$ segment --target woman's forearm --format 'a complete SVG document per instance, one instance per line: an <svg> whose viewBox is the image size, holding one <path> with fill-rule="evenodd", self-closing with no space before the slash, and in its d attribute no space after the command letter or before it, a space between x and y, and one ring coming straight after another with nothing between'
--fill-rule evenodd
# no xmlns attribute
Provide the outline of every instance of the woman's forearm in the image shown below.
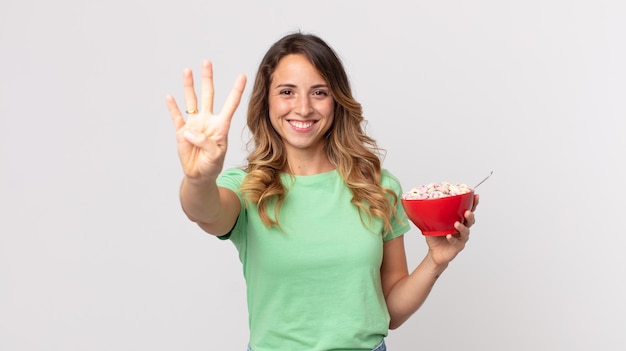
<svg viewBox="0 0 626 351"><path fill-rule="evenodd" d="M183 210L190 220L199 223L210 223L214 221L218 218L220 210L220 195L215 180L204 181L193 180L185 177L181 183L180 192L180 199Z"/></svg>
<svg viewBox="0 0 626 351"><path fill-rule="evenodd" d="M390 329L395 329L404 323L411 315L417 311L427 298L431 291L435 283L439 277L448 266L434 263L429 254L427 255L411 274L396 283L386 297L387 306L391 317L390 325Z"/></svg>

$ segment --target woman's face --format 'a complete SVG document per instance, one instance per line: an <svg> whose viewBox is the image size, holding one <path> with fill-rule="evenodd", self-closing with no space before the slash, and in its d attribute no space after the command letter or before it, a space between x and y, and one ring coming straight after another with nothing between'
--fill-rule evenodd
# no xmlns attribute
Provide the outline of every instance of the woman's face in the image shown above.
<svg viewBox="0 0 626 351"><path fill-rule="evenodd" d="M269 113L271 124L281 137L288 153L305 151L310 152L324 152L324 136L331 126L334 118L334 101L326 81L304 55L297 54L290 54L280 60L274 72L270 83L269 94Z"/></svg>

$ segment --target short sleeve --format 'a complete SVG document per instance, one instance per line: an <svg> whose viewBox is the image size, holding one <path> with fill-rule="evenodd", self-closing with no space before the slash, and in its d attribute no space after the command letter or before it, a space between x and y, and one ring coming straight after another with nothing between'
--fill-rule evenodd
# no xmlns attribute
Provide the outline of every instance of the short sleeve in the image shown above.
<svg viewBox="0 0 626 351"><path fill-rule="evenodd" d="M241 211L233 228L230 232L222 236L216 237L222 240L231 239L236 245L245 230L245 203L240 188L243 181L247 174L244 170L237 168L232 168L223 172L217 179L216 184L221 187L231 190L238 196L241 204Z"/></svg>
<svg viewBox="0 0 626 351"><path fill-rule="evenodd" d="M403 207L400 200L403 194L401 185L398 179L385 169L382 169L382 178L381 185L394 191L397 197L396 210L396 216L391 218L392 228L391 232L388 232L384 237L384 241L388 241L401 236L410 230L410 224L407 218Z"/></svg>
<svg viewBox="0 0 626 351"><path fill-rule="evenodd" d="M218 178L216 182L218 186L232 190L234 192L241 198L240 187L243 181L247 174L244 170L237 168L230 168L232 169L225 170Z"/></svg>

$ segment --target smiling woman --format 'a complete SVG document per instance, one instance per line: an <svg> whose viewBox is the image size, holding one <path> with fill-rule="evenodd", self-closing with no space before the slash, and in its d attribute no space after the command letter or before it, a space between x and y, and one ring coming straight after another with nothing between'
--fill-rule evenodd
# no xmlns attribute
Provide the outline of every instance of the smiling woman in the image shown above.
<svg viewBox="0 0 626 351"><path fill-rule="evenodd" d="M252 149L245 167L222 171L230 122L244 90L245 76L237 79L221 113L213 114L213 65L207 61L203 65L200 110L190 69L184 71L185 108L191 112L186 122L172 96L167 98L168 107L176 128L179 154L185 175L180 189L182 206L187 216L206 232L233 243L238 251L246 281L250 331L249 351L311 350L386 351L385 339L389 329L399 327L423 304L438 277L469 239L469 227L475 222L474 207L464 213L463 223L455 222L456 234L427 239L429 253L412 273L408 272L403 236L410 228L399 199L402 193L399 181L381 166L380 152L375 141L364 133L361 106L353 97L343 65L333 50L318 36L296 33L282 38L269 49L259 67L248 109L247 123L252 135Z"/></svg>
<svg viewBox="0 0 626 351"><path fill-rule="evenodd" d="M334 168L324 153L324 137L332 125L334 117L334 101L325 80L305 56L300 54L291 54L283 58L277 66L272 77L269 101L269 115L272 126L280 136L287 149L287 160L290 170L297 170L302 174L330 171Z"/></svg>

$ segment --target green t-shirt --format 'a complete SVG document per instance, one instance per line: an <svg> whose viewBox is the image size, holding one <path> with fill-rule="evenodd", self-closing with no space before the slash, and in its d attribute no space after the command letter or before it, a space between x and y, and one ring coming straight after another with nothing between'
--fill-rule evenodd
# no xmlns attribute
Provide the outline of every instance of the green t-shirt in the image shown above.
<svg viewBox="0 0 626 351"><path fill-rule="evenodd" d="M383 242L404 235L410 228L399 200L397 208L403 223L393 221L393 231L382 237L382 221L375 219L371 221L364 214L362 222L356 207L350 203L352 194L336 170L311 176L293 176L283 173L282 180L288 191L279 214L279 222L283 231L275 227L267 228L260 219L256 205L245 206L239 188L246 174L242 169L229 169L219 177L218 185L235 191L242 202L242 209L235 226L223 239L229 238L237 248L246 280L250 335L250 345L253 351L315 351L338 350L347 351L370 350L388 334L389 317L381 286L380 273L383 251ZM383 170L382 185L394 190L399 198L402 193L399 181L388 172ZM273 208L269 207L267 212L273 215Z"/></svg>

